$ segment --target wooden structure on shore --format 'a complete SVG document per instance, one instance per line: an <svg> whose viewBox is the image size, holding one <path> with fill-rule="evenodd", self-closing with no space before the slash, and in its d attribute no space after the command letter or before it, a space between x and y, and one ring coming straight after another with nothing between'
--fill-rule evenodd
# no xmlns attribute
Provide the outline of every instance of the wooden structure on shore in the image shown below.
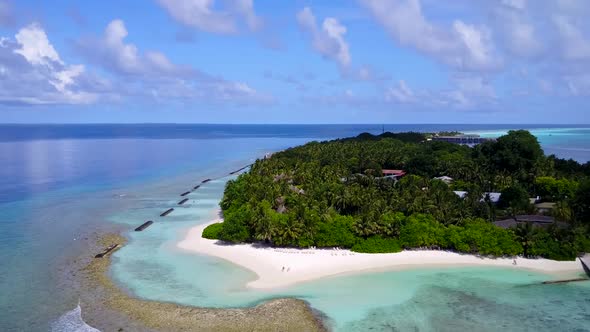
<svg viewBox="0 0 590 332"><path fill-rule="evenodd" d="M143 224L136 228L135 227L135 231L142 231L148 227L152 224L153 224L153 221L149 220L150 221L147 221Z"/></svg>
<svg viewBox="0 0 590 332"><path fill-rule="evenodd" d="M182 205L188 201L190 199L186 198L178 202L178 205Z"/></svg>
<svg viewBox="0 0 590 332"><path fill-rule="evenodd" d="M192 192L189 191L187 191L183 193L179 196L184 196L182 197L186 196Z"/></svg>
<svg viewBox="0 0 590 332"><path fill-rule="evenodd" d="M194 190L196 190L200 188L200 185L196 185L193 189Z"/></svg>
<svg viewBox="0 0 590 332"><path fill-rule="evenodd" d="M159 216L164 217L171 213L174 209L175 208L171 208L163 212L163 213Z"/></svg>
<svg viewBox="0 0 590 332"><path fill-rule="evenodd" d="M112 252L114 250L120 245L116 244L112 244L106 248L101 252L95 255L95 258L101 258Z"/></svg>
<svg viewBox="0 0 590 332"><path fill-rule="evenodd" d="M211 181L211 179L206 179L201 182L203 184Z"/></svg>

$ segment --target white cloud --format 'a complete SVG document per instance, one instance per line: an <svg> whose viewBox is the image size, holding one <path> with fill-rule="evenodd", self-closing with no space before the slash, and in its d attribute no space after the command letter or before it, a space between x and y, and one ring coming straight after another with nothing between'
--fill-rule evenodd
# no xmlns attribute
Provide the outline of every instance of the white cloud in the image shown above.
<svg viewBox="0 0 590 332"><path fill-rule="evenodd" d="M412 47L426 54L434 57L456 68L466 70L494 70L501 66L502 62L495 49L490 30L484 26L477 26L465 23L456 19L450 27L439 26L427 20L422 11L420 0L358 0L369 10L373 16L397 42L404 46Z"/></svg>
<svg viewBox="0 0 590 332"><path fill-rule="evenodd" d="M529 11L526 7L526 1L522 0L503 0L504 5L496 8L495 13L498 23L498 29L503 36L508 50L514 55L522 57L531 57L539 55L544 49L542 43L539 41L538 30L528 16Z"/></svg>
<svg viewBox="0 0 590 332"><path fill-rule="evenodd" d="M404 80L400 80L397 87L390 87L386 92L385 97L386 101L391 102L391 101L395 102L406 103L415 101L415 96L413 91L409 88Z"/></svg>
<svg viewBox="0 0 590 332"><path fill-rule="evenodd" d="M137 46L124 40L128 37L128 32L124 22L119 19L115 19L108 24L104 31L104 35L99 38L93 38L79 41L78 45L83 54L96 63L120 74L140 76L155 76L155 75L176 77L181 76L197 76L201 74L187 66L180 66L173 64L162 52L152 51L140 52Z"/></svg>
<svg viewBox="0 0 590 332"><path fill-rule="evenodd" d="M85 73L85 67L81 65L66 65L48 39L45 32L38 23L33 23L20 29L15 36L14 40L4 37L0 39L0 103L21 105L42 104L84 104L91 103L97 100L98 94L93 88L96 82Z"/></svg>
<svg viewBox="0 0 590 332"><path fill-rule="evenodd" d="M239 13L244 20L249 29L253 31L257 30L261 27L263 23L261 18L256 15L254 8L253 0L234 0L233 4L233 8L235 12Z"/></svg>
<svg viewBox="0 0 590 332"><path fill-rule="evenodd" d="M129 35L122 20L113 20L107 25L101 47L107 55L112 58L114 64L122 71L132 73L130 72L140 71L142 66L140 63L137 47L132 44L124 44L123 39Z"/></svg>
<svg viewBox="0 0 590 332"><path fill-rule="evenodd" d="M564 80L569 93L574 96L590 96L590 74L586 73L582 73L584 74L564 76Z"/></svg>
<svg viewBox="0 0 590 332"><path fill-rule="evenodd" d="M507 6L511 7L515 9L521 10L525 9L527 1L525 0L503 0L500 2L506 6Z"/></svg>
<svg viewBox="0 0 590 332"><path fill-rule="evenodd" d="M453 27L464 47L464 55L457 58L460 59L458 63L459 67L464 68L484 69L496 66L496 61L492 42L491 41L491 33L487 28L481 27L480 28L466 24L459 20L457 20L453 23Z"/></svg>
<svg viewBox="0 0 590 332"><path fill-rule="evenodd" d="M247 28L252 31L257 30L262 25L262 21L256 14L254 10L253 0L228 0L225 2L227 6L226 10L224 11L214 9L215 5L215 0L156 0L170 15L175 20L184 25L208 32L224 34L231 34L239 32L239 23L244 22Z"/></svg>
<svg viewBox="0 0 590 332"><path fill-rule="evenodd" d="M555 15L552 20L556 26L561 39L563 57L567 60L590 60L590 42L587 38L571 19L570 17L563 15Z"/></svg>
<svg viewBox="0 0 590 332"><path fill-rule="evenodd" d="M457 87L459 91L463 92L468 95L475 97L479 97L489 99L493 99L497 98L495 90L491 84L482 77L474 76L468 76L466 77L458 77L454 79L454 82Z"/></svg>
<svg viewBox="0 0 590 332"><path fill-rule="evenodd" d="M313 48L319 53L327 58L337 61L343 67L349 66L351 62L351 58L348 44L344 38L347 31L346 27L341 24L337 19L330 17L325 18L320 29L317 25L316 20L310 7L306 7L295 15L300 26L311 38Z"/></svg>
<svg viewBox="0 0 590 332"><path fill-rule="evenodd" d="M440 107L442 106L460 110L470 110L478 108L484 108L495 103L497 99L496 91L491 84L481 77L477 76L469 75L470 76L456 77L451 80L449 89L431 90L424 89L414 90L410 88L404 80L400 80L396 87L391 87L385 90L384 97L385 101L389 103L405 104L412 105L416 108L429 109Z"/></svg>
<svg viewBox="0 0 590 332"><path fill-rule="evenodd" d="M36 23L32 24L19 30L15 37L20 47L15 52L25 57L27 61L34 65L47 65L52 62L56 62L60 64L63 64L56 51L50 43L44 30Z"/></svg>
<svg viewBox="0 0 590 332"><path fill-rule="evenodd" d="M213 103L227 102L241 104L262 104L272 102L272 97L257 91L243 82L235 82L229 81L203 73L191 66L175 64L164 53L152 50L143 52L135 45L125 40L128 36L127 28L122 20L114 20L107 25L103 36L79 41L78 46L82 54L95 63L114 73L124 82L124 89L121 93L126 96L140 98L150 97L158 101L169 100L191 101L198 100Z"/></svg>

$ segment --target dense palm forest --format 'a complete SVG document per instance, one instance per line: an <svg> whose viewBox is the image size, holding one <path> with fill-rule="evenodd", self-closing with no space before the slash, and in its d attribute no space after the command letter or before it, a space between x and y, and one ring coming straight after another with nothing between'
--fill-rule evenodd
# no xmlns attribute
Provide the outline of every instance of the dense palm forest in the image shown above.
<svg viewBox="0 0 590 332"><path fill-rule="evenodd" d="M233 242L264 242L274 246L350 248L359 252L393 252L413 248L447 249L462 252L496 256L509 255L541 256L561 260L574 259L578 253L590 251L589 229L590 221L590 163L582 165L574 161L545 156L536 138L527 131L512 131L497 140L470 147L430 140L422 133L387 133L377 136L365 133L353 138L322 142L313 142L277 153L271 157L255 162L250 171L228 182L221 205L225 221L207 228L203 236ZM495 226L493 221L536 212L528 197L536 197L556 203L552 214L558 222L548 227L535 227L530 224L521 224L516 228L506 229ZM382 169L403 169L408 174L399 180L382 176ZM500 202L493 203L486 192L501 192ZM433 178L444 175L455 179L451 184ZM462 199L452 190L467 191Z"/></svg>

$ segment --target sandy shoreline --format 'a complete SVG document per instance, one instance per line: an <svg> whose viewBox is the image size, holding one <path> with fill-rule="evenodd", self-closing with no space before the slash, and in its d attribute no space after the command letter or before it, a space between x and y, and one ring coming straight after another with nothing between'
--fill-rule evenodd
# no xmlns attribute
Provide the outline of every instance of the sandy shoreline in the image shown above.
<svg viewBox="0 0 590 332"><path fill-rule="evenodd" d="M229 308L225 309L185 306L172 303L146 300L134 297L118 287L110 278L108 271L111 261L111 254L98 259L91 258L86 266L80 269L76 279L79 284L79 304L81 308L81 319L89 325L103 331L234 331L327 331L321 320L305 301L292 298L274 299L253 307L243 308ZM127 239L117 234L105 234L99 236L95 251L113 243L125 244Z"/></svg>
<svg viewBox="0 0 590 332"><path fill-rule="evenodd" d="M215 220L210 222L193 227L187 233L184 239L176 245L180 248L190 252L218 257L250 270L258 275L258 279L247 284L249 288L268 289L285 287L298 283L335 275L356 273L372 270L395 270L411 268L445 267L456 266L490 266L533 270L561 277L578 275L584 273L580 260L563 262L544 259L533 259L517 258L515 266L512 258L486 258L444 251L431 251L423 250L411 251L389 254L367 254L355 253L348 250L318 249L280 249L256 246L251 244L225 245L216 240L205 239L201 237L204 227L222 220Z"/></svg>

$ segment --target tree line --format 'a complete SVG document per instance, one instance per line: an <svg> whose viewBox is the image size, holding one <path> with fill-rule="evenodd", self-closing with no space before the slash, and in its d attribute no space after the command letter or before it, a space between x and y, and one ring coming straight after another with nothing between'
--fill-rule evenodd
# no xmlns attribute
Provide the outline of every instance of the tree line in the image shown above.
<svg viewBox="0 0 590 332"><path fill-rule="evenodd" d="M341 247L360 252L393 252L414 248L433 248L493 256L513 255L538 256L561 260L574 259L579 252L590 251L589 229L590 221L590 165L551 156L545 156L536 138L527 131L517 130L492 141L472 147L427 140L424 133L386 133L377 136L365 133L356 137L322 142L312 142L277 153L269 158L256 161L250 171L227 183L221 205L225 222L206 229L206 237L232 242L263 242L276 246L305 247ZM561 223L545 228L522 225L513 229L505 229L494 226L493 221L523 213L534 213L534 208L528 198L537 196L556 203L553 216ZM409 174L398 180L382 176L382 169L403 169ZM492 202L486 192L502 192L500 203ZM432 178L444 175L454 178L451 185ZM468 193L462 199L452 190L463 190Z"/></svg>

